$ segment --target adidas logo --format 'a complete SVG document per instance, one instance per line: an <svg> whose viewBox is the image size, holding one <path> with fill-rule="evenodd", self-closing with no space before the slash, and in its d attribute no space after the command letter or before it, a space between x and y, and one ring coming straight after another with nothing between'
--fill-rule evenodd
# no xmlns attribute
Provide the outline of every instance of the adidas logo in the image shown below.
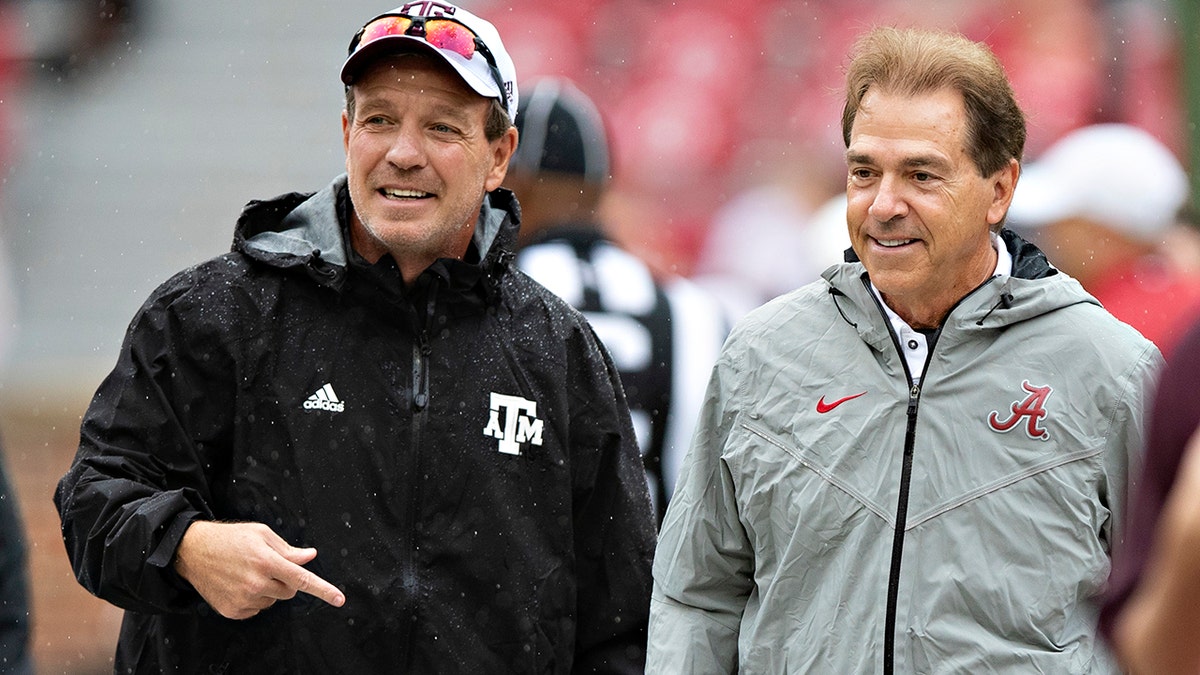
<svg viewBox="0 0 1200 675"><path fill-rule="evenodd" d="M303 404L303 408L307 410L324 410L332 412L343 412L345 407L345 403L340 401L334 392L330 383L328 383L308 398Z"/></svg>

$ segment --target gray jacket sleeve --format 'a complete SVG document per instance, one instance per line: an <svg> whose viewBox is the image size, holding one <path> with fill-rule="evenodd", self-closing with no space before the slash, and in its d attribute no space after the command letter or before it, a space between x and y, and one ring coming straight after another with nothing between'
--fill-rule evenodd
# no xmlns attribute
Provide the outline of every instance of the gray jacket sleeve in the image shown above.
<svg viewBox="0 0 1200 675"><path fill-rule="evenodd" d="M1146 415L1151 406L1154 390L1164 362L1157 348L1149 345L1125 375L1123 394L1116 403L1109 433L1104 435L1107 440L1106 457L1106 475L1108 479L1105 496L1111 515L1104 531L1110 555L1114 546L1119 546L1124 537L1122 527L1126 520L1125 513L1133 482L1140 472L1144 447Z"/></svg>
<svg viewBox="0 0 1200 675"><path fill-rule="evenodd" d="M743 360L735 346L728 347L713 370L693 441L682 468L678 486L666 514L655 556L647 667L647 673L678 672L727 673L737 671L739 624L753 585L753 546L740 520L731 470L723 458L725 445L737 418L731 402Z"/></svg>

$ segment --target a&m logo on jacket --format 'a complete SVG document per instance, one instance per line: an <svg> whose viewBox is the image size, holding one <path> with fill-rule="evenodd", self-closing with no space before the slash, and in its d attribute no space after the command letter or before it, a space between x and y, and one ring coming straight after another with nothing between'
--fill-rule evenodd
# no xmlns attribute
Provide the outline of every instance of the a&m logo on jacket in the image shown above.
<svg viewBox="0 0 1200 675"><path fill-rule="evenodd" d="M488 422L483 432L487 436L499 439L498 451L505 454L519 455L521 451L521 444L527 442L541 447L544 422L536 417L537 403L520 397L500 394L494 392L490 393L490 413Z"/></svg>
<svg viewBox="0 0 1200 675"><path fill-rule="evenodd" d="M1027 380L1022 383L1022 387L1028 394L1024 399L1013 402L1010 407L1008 419L1001 420L999 411L992 411L988 417L988 424L995 431L1003 433L1008 432L1023 421L1026 434L1032 439L1039 440L1049 440L1049 433L1040 426L1041 420L1047 416L1046 402L1053 390L1050 386L1034 386Z"/></svg>

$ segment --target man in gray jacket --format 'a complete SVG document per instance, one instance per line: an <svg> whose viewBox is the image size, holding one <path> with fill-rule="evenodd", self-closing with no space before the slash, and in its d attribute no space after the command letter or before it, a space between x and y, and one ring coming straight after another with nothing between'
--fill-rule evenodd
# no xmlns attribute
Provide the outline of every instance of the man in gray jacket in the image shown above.
<svg viewBox="0 0 1200 675"><path fill-rule="evenodd" d="M697 432L664 523L656 554L648 668L649 672L1045 672L1114 672L1112 657L1095 637L1095 600L1105 580L1131 463L1142 443L1142 407L1162 358L1153 345L1106 312L1077 282L1054 269L1040 251L1002 227L1020 172L1026 125L1000 64L986 47L951 34L882 28L859 40L849 69L843 123L847 165L847 218L852 250L819 281L768 303L739 322L714 370Z"/></svg>

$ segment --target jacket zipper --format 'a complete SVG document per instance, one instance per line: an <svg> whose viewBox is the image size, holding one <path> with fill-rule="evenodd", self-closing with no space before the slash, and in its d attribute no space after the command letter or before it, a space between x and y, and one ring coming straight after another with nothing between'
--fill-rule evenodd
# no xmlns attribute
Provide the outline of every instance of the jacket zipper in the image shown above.
<svg viewBox="0 0 1200 675"><path fill-rule="evenodd" d="M891 337L904 370L906 381L910 383L904 451L889 576L885 616L883 658L883 674L890 675L894 674L895 637L900 576L906 527L915 439L921 384L912 384L913 379L902 348L880 299L871 290L869 280L865 274L860 279L881 315ZM947 313L943 323L969 297L997 278L991 276L953 305ZM940 332L940 327L937 336L929 343L922 380L932 358ZM1010 307L1013 299L1010 293L1004 292L998 306ZM994 306L988 315L996 310Z"/></svg>
<svg viewBox="0 0 1200 675"><path fill-rule="evenodd" d="M918 406L921 389L919 384L911 384L907 409L907 421L901 478L900 482L888 585L884 632L883 672L887 675L894 673L895 632L900 574L903 553L915 439ZM906 374L912 381L905 365Z"/></svg>
<svg viewBox="0 0 1200 675"><path fill-rule="evenodd" d="M871 289L865 274L861 280L886 325L904 372L905 380L909 385L909 394L906 415L906 430L899 487L885 610L883 657L883 675L894 675L895 636L900 575L906 527L913 458L915 449L915 436L921 386L919 382L915 384L902 347L879 297ZM925 367L927 371L936 343L936 338L928 344Z"/></svg>
<svg viewBox="0 0 1200 675"><path fill-rule="evenodd" d="M411 403L412 419L408 461L409 497L403 529L408 540L403 548L404 558L402 565L402 584L409 601L415 607L401 620L407 623L405 650L411 648L417 618L415 608L419 598L419 582L415 561L417 545L416 529L417 513L421 501L420 490L422 482L418 477L420 473L420 453L429 401L430 357L432 351L428 327L431 325L436 305L436 288L431 285L428 290L429 295L425 313L423 317L413 313L416 336L412 349L412 398Z"/></svg>

